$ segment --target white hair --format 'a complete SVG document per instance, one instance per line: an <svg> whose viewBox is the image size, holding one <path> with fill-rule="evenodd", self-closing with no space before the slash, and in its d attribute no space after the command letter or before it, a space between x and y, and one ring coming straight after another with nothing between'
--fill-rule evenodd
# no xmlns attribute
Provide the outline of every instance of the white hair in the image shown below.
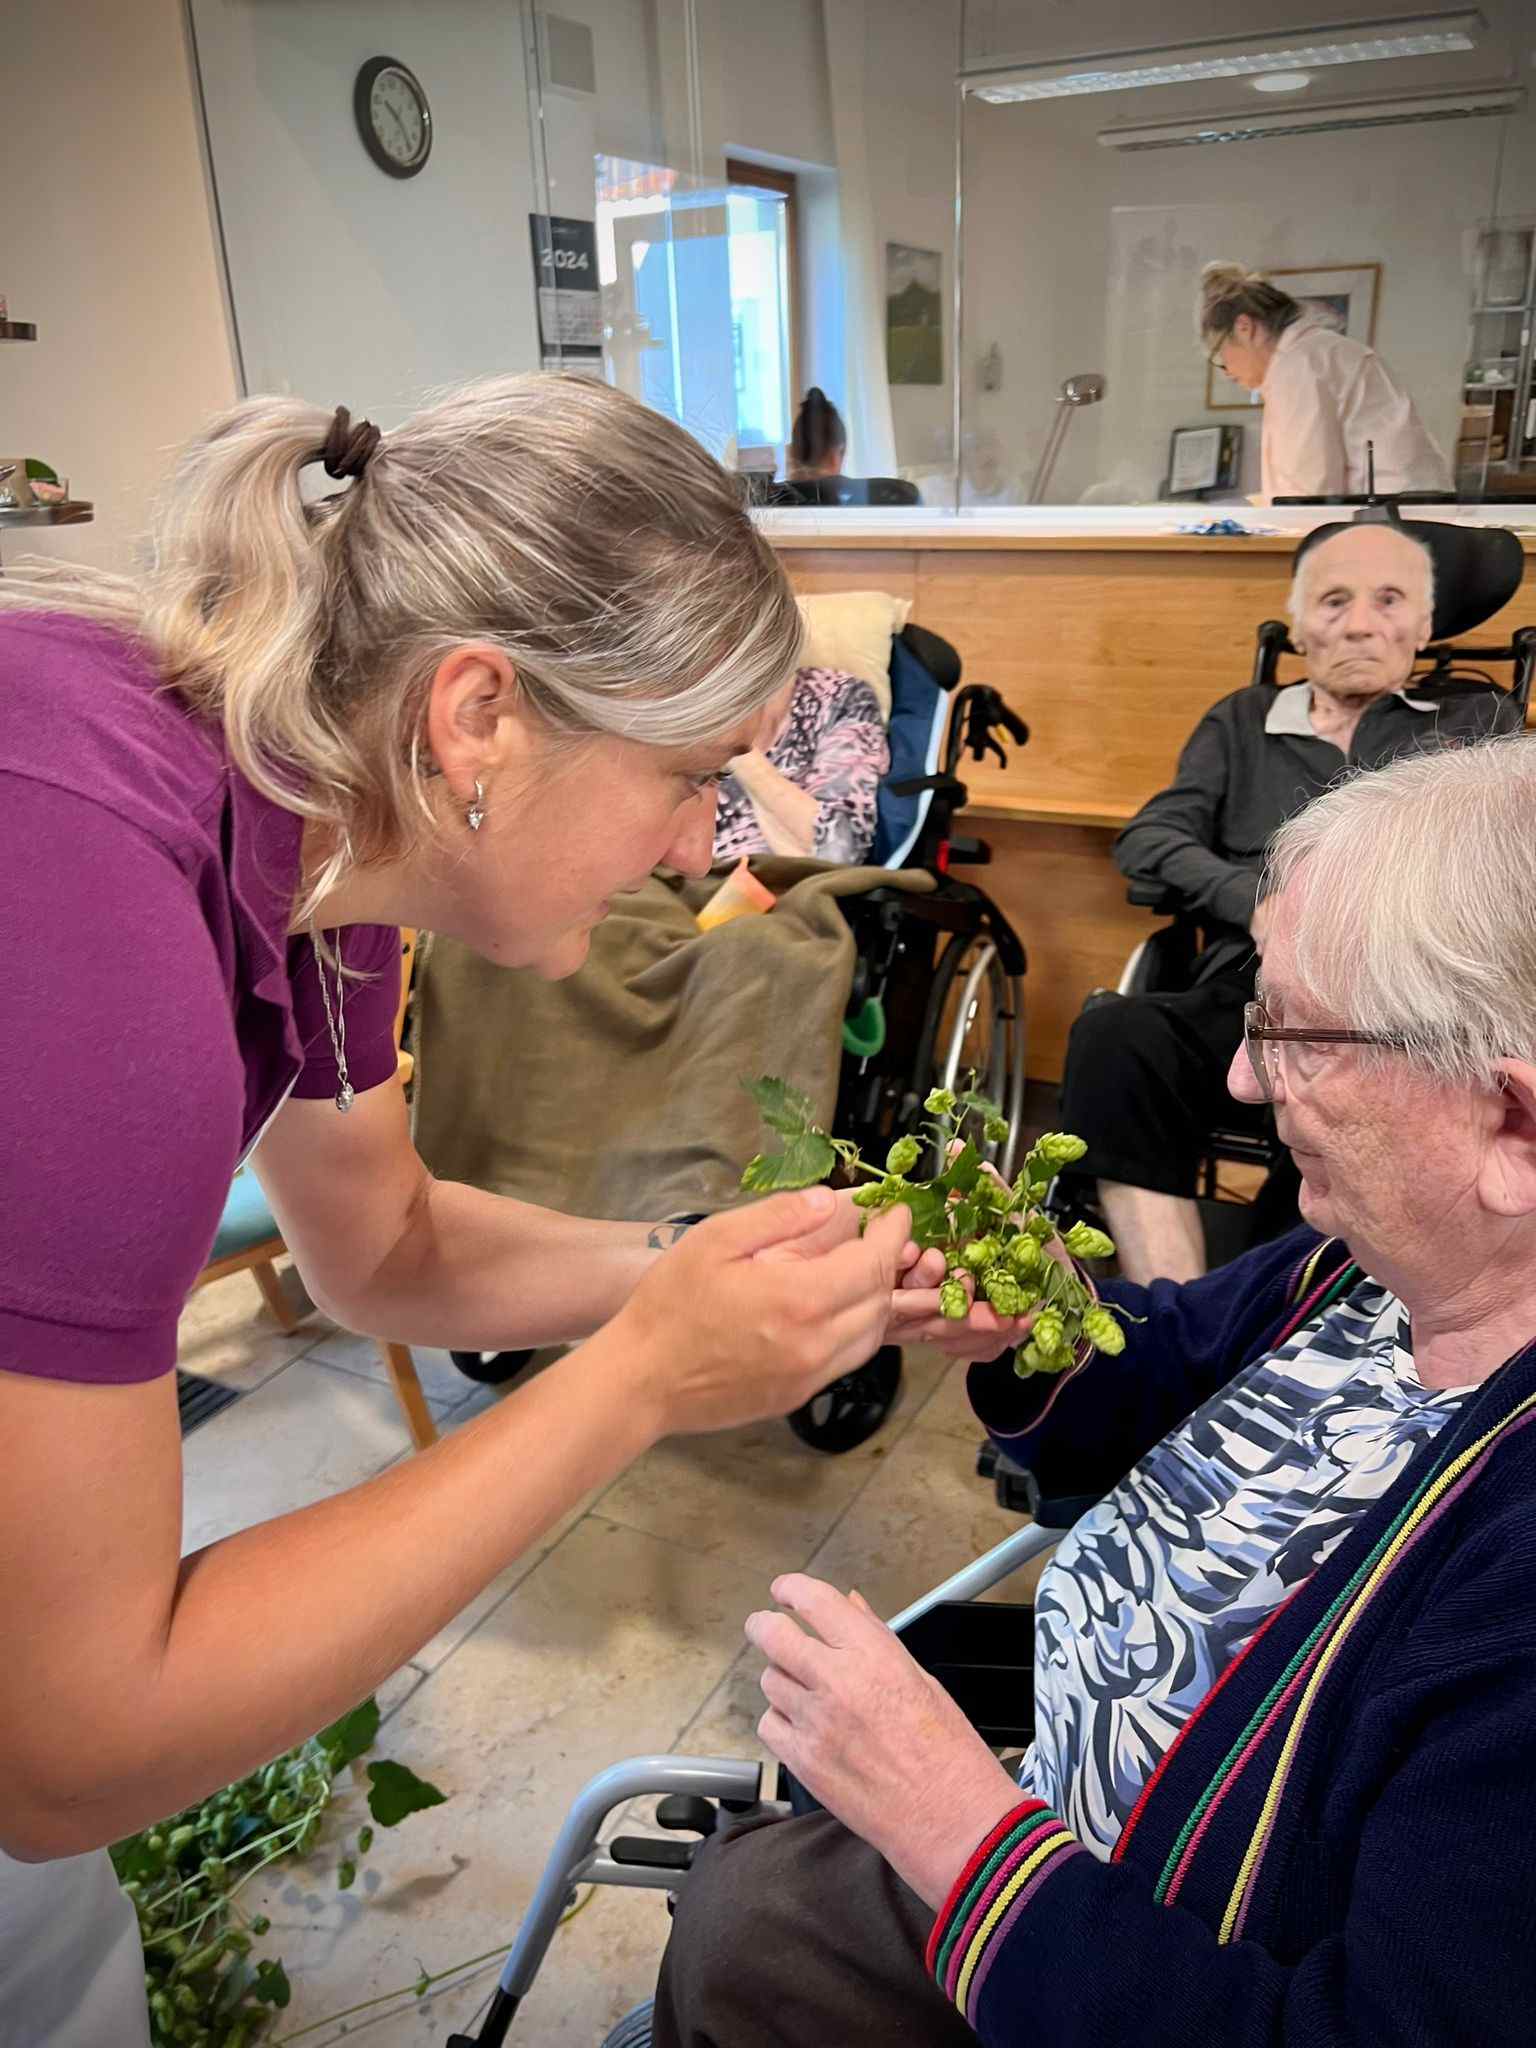
<svg viewBox="0 0 1536 2048"><path fill-rule="evenodd" d="M1328 540L1298 554L1294 561L1293 572L1286 603L1287 614L1293 625L1298 622L1306 601L1306 591L1318 555L1335 540L1344 537L1343 533L1329 535ZM1427 544L1417 536L1398 527L1386 526L1382 530L1391 532L1415 549L1423 567L1424 582L1423 593L1426 616L1432 621L1435 601L1435 569L1434 558Z"/></svg>
<svg viewBox="0 0 1536 2048"><path fill-rule="evenodd" d="M1499 1062L1512 1057L1536 1064L1536 735L1517 734L1405 757L1387 766L1355 774L1318 798L1281 828L1270 845L1264 893L1295 888L1294 964L1299 983L1312 999L1347 1027L1383 1035L1431 1076L1463 1084L1495 1086Z"/></svg>

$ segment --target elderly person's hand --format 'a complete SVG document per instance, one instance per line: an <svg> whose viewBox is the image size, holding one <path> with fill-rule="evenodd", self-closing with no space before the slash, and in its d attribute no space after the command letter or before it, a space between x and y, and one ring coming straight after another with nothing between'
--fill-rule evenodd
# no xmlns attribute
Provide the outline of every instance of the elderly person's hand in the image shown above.
<svg viewBox="0 0 1536 2048"><path fill-rule="evenodd" d="M888 1340L899 1345L927 1344L942 1350L954 1361L991 1360L1027 1335L1030 1318L1000 1318L986 1302L975 1303L965 1321L947 1320L939 1314L937 1289L947 1274L943 1254L935 1249L924 1250L910 1240L898 1258L899 1283L892 1299L892 1319L887 1332ZM827 1222L806 1234L757 1254L764 1259L816 1258L857 1234L862 1214L852 1203L851 1191L842 1191Z"/></svg>
<svg viewBox="0 0 1536 2048"><path fill-rule="evenodd" d="M760 1682L769 1704L758 1725L762 1741L830 1812L877 1850L908 1885L937 1910L972 1853L1000 1819L1020 1803L1020 1790L944 1690L914 1660L856 1592L847 1598L831 1586L799 1572L775 1579L771 1595L788 1613L755 1612L746 1621L746 1636L769 1660Z"/></svg>

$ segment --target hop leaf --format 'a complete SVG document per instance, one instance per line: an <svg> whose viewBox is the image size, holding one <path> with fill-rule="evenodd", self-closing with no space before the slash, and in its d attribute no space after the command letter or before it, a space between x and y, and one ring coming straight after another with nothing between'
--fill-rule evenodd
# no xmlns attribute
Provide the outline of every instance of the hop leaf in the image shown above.
<svg viewBox="0 0 1536 2048"><path fill-rule="evenodd" d="M806 1131L788 1138L782 1153L756 1155L742 1173L741 1184L746 1191L761 1194L795 1190L817 1184L827 1178L836 1163L836 1153L831 1140L820 1132Z"/></svg>
<svg viewBox="0 0 1536 2048"><path fill-rule="evenodd" d="M921 1144L917 1138L909 1135L898 1139L891 1147L887 1155L886 1164L887 1171L894 1175L904 1175L917 1164L921 1156Z"/></svg>
<svg viewBox="0 0 1536 2048"><path fill-rule="evenodd" d="M371 1816L377 1824L388 1827L396 1825L410 1814L445 1802L446 1795L401 1764L389 1760L368 1764L367 1770L370 1786L368 1801Z"/></svg>
<svg viewBox="0 0 1536 2048"><path fill-rule="evenodd" d="M815 1106L805 1093L776 1077L764 1076L754 1081L743 1081L742 1086L753 1098L766 1125L783 1136L792 1138L816 1129Z"/></svg>
<svg viewBox="0 0 1536 2048"><path fill-rule="evenodd" d="M1125 1335L1122 1326L1111 1310L1102 1306L1095 1306L1087 1310L1082 1319L1082 1333L1097 1350L1109 1356L1119 1355L1125 1349Z"/></svg>
<svg viewBox="0 0 1536 2048"><path fill-rule="evenodd" d="M934 1088L926 1097L924 1103L925 1110L934 1115L948 1115L955 1109L957 1099L954 1091L944 1088Z"/></svg>
<svg viewBox="0 0 1536 2048"><path fill-rule="evenodd" d="M355 1860L351 1858L343 1859L338 1869L337 1880L338 1889L343 1891L351 1888L355 1881L357 1868Z"/></svg>
<svg viewBox="0 0 1536 2048"><path fill-rule="evenodd" d="M381 1716L376 1700L370 1696L358 1706L321 1731L316 1739L328 1754L333 1770L338 1771L361 1756L371 1747L379 1732ZM276 1764L267 1766L262 1775L262 1790L268 1794L276 1788Z"/></svg>
<svg viewBox="0 0 1536 2048"><path fill-rule="evenodd" d="M987 1143L998 1144L1005 1143L1010 1134L1011 1126L1007 1120L998 1116L990 1116L984 1122L984 1137Z"/></svg>
<svg viewBox="0 0 1536 2048"><path fill-rule="evenodd" d="M1090 1260L1100 1260L1110 1258L1114 1252L1114 1241L1104 1232L1083 1222L1077 1222L1064 1234L1063 1243L1073 1257Z"/></svg>
<svg viewBox="0 0 1536 2048"><path fill-rule="evenodd" d="M1047 1369L1033 1340L1015 1350L1014 1361L1014 1371L1020 1377L1027 1377Z"/></svg>
<svg viewBox="0 0 1536 2048"><path fill-rule="evenodd" d="M943 1282L938 1290L940 1314L947 1320L964 1320L970 1310L970 1299L963 1283L957 1279L951 1278Z"/></svg>

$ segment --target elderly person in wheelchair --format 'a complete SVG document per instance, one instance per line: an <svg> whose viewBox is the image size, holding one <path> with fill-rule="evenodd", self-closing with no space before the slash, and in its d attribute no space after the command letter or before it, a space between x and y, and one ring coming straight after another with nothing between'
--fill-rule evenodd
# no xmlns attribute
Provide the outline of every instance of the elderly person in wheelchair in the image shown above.
<svg viewBox="0 0 1536 2048"><path fill-rule="evenodd" d="M1513 738L1403 760L1329 791L1281 830L1272 853L1262 976L1229 1077L1240 1099L1270 1101L1300 1171L1304 1228L1190 1284L1103 1285L1130 1316L1125 1350L1051 1383L1014 1377L1007 1356L970 1368L971 1400L990 1431L1053 1490L1103 1495L1062 1541L1038 1588L1034 1624L1034 1740L1014 1776L863 1601L795 1573L746 1629L765 1656L763 1738L826 1811L719 1830L685 1879L653 2014L622 2036L668 2048L988 2042L995 2048L1239 2048L1530 2041L1536 1974L1525 1835L1536 1798L1536 1191L1536 739Z"/></svg>
<svg viewBox="0 0 1536 2048"><path fill-rule="evenodd" d="M1240 1037L1267 915L1256 894L1263 849L1277 826L1349 768L1376 768L1406 752L1518 728L1524 708L1495 686L1423 695L1407 686L1436 614L1434 561L1420 534L1438 541L1436 530L1384 522L1322 527L1298 549L1289 605L1292 644L1306 659L1306 679L1278 689L1258 681L1218 702L1186 742L1173 783L1148 801L1115 841L1115 861L1142 893L1159 890L1166 906L1203 927L1205 941L1188 988L1095 999L1074 1023L1065 1067L1061 1122L1089 1142L1081 1173L1097 1179L1099 1201L1127 1278L1191 1280L1205 1270L1206 1254L1195 1191L1206 1134L1220 1115L1226 1072ZM1276 1174L1282 1223L1294 1219L1293 1184L1282 1161Z"/></svg>

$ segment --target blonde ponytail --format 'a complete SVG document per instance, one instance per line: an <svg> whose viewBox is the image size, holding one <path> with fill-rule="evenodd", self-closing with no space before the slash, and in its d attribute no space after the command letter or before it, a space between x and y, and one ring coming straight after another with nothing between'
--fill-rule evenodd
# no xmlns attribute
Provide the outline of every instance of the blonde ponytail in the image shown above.
<svg viewBox="0 0 1536 2048"><path fill-rule="evenodd" d="M23 565L0 582L0 605L76 612L137 639L190 707L221 724L231 760L283 808L333 827L339 851L322 880L328 888L348 865L405 853L432 821L422 729L429 683L443 657L468 640L492 642L508 654L529 704L557 733L611 733L659 746L699 745L732 730L779 689L798 661L801 621L780 564L751 520L735 482L682 428L595 379L534 374L485 380L448 394L385 436L353 483L307 503L300 477L324 452L334 415L293 399L253 398L220 418L183 453L157 521L151 565L140 580L71 565Z"/></svg>

